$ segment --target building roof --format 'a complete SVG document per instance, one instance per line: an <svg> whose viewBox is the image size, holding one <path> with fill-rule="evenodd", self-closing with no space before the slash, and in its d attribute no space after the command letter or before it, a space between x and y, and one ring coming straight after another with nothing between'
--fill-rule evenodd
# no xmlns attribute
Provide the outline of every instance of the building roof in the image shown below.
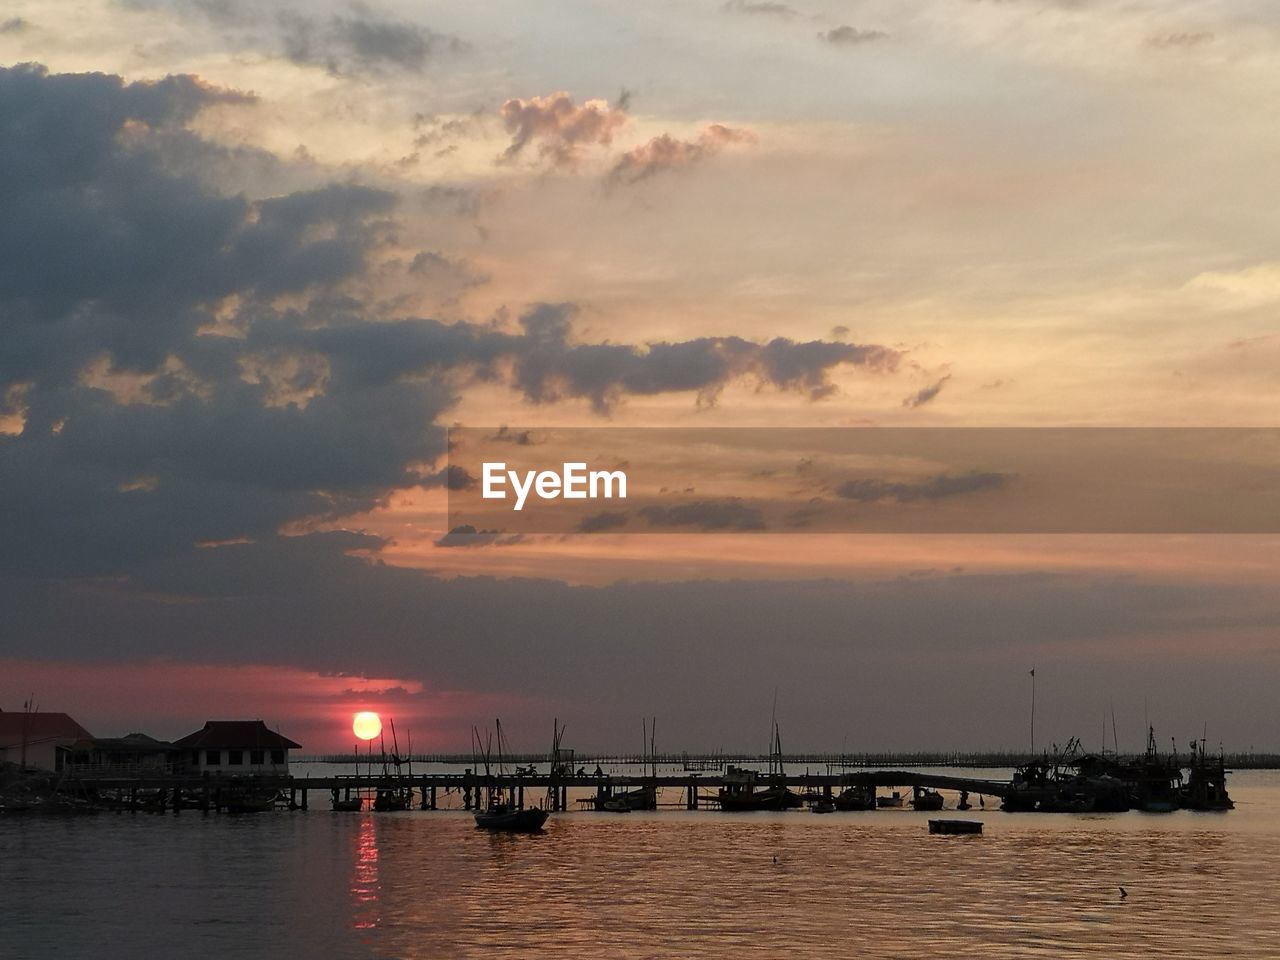
<svg viewBox="0 0 1280 960"><path fill-rule="evenodd" d="M0 748L19 746L24 740L31 745L63 740L72 741L93 738L91 734L64 712L0 711Z"/></svg>
<svg viewBox="0 0 1280 960"><path fill-rule="evenodd" d="M299 749L301 745L269 729L262 720L206 721L204 728L174 742L173 747L180 749Z"/></svg>

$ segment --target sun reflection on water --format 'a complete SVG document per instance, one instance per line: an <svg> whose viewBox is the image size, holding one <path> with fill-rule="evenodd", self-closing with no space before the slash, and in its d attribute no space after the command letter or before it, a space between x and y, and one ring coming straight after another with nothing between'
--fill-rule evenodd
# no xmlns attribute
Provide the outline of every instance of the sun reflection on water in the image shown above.
<svg viewBox="0 0 1280 960"><path fill-rule="evenodd" d="M355 840L355 850L353 872L350 890L352 905L352 925L355 930L376 930L380 920L379 852L374 818L366 813L362 818Z"/></svg>

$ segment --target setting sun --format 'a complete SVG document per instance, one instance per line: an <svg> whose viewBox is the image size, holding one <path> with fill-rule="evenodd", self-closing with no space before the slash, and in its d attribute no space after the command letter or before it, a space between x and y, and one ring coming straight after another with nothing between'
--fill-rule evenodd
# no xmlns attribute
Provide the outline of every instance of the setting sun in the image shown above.
<svg viewBox="0 0 1280 960"><path fill-rule="evenodd" d="M369 741L379 736L382 730L382 722L377 712L363 711L355 714L353 718L352 728L356 737L362 740Z"/></svg>

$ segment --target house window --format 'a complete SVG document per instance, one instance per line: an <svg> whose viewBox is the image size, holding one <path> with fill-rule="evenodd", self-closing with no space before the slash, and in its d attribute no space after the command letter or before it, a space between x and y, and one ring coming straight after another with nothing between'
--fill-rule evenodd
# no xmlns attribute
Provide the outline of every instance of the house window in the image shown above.
<svg viewBox="0 0 1280 960"><path fill-rule="evenodd" d="M193 750L191 754L191 762L193 766L199 766L200 760L200 750Z"/></svg>
<svg viewBox="0 0 1280 960"><path fill-rule="evenodd" d="M285 752L282 750L271 750L271 763L274 765L283 765L285 762Z"/></svg>
<svg viewBox="0 0 1280 960"><path fill-rule="evenodd" d="M239 750L230 750L228 753L228 765L242 765L243 761L243 751Z"/></svg>
<svg viewBox="0 0 1280 960"><path fill-rule="evenodd" d="M251 765L260 766L264 764L264 750L250 750L250 761Z"/></svg>
<svg viewBox="0 0 1280 960"><path fill-rule="evenodd" d="M221 761L221 753L217 750L207 750L205 757L205 762L206 766L219 766Z"/></svg>

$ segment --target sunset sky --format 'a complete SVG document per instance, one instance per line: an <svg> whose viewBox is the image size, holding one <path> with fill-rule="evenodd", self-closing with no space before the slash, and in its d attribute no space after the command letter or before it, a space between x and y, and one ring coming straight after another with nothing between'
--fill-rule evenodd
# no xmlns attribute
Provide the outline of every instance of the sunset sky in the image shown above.
<svg viewBox="0 0 1280 960"><path fill-rule="evenodd" d="M1229 749L1280 749L1280 536L725 534L511 538L457 547L445 509L446 427L1280 426L1280 126L1280 14L1271 0L994 0L389 3L250 3L245 0L7 0L0 24L0 708L66 710L97 735L190 733L208 718L261 717L314 753L349 747L352 711L391 713L421 749L466 750L469 727L500 715L516 749L544 749L557 716L577 749L636 747L640 716L657 715L659 749L766 748L774 692L786 748L833 749L1026 747L1030 667L1037 668L1037 741L1097 743L1113 704L1122 747L1139 748L1148 715L1162 743L1208 732Z"/></svg>

